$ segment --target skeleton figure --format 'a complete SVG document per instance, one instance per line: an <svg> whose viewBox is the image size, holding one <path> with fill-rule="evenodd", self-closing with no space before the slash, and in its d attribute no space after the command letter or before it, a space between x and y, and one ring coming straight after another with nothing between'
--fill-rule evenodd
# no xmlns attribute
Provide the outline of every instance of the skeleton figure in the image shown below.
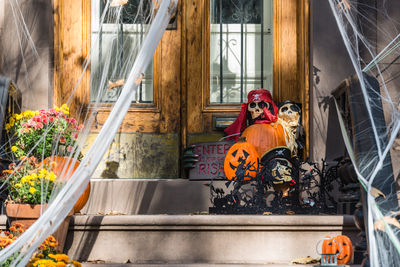
<svg viewBox="0 0 400 267"><path fill-rule="evenodd" d="M278 105L279 109L278 114L278 121L283 127L285 131L285 137L288 148L291 150L293 158L294 157L302 158L302 151L304 147L304 132L303 128L301 124L301 109L300 104L289 100L283 102Z"/></svg>
<svg viewBox="0 0 400 267"><path fill-rule="evenodd" d="M274 184L277 184L288 183L292 181L292 169L291 165L287 160L281 159L274 162L273 161L272 175L275 179Z"/></svg>
<svg viewBox="0 0 400 267"><path fill-rule="evenodd" d="M268 152L261 158L261 162L263 166L261 172L263 176L263 182L267 187L272 186L276 192L280 193L282 197L286 197L290 195L288 194L293 191L298 180L298 177L295 164L291 155L291 151L286 147L277 147L272 149Z"/></svg>
<svg viewBox="0 0 400 267"><path fill-rule="evenodd" d="M228 136L227 140L231 139L236 140L239 136L245 129L247 127L255 123L260 124L268 124L273 123L277 121L278 108L273 101L271 93L266 89L258 88L260 89L251 90L248 94L247 98L248 102L242 104L240 113L234 123L233 123L224 130Z"/></svg>
<svg viewBox="0 0 400 267"><path fill-rule="evenodd" d="M279 108L278 117L285 121L292 127L298 128L297 127L300 123L300 115L301 110L298 104L297 103L285 101L282 105L279 105Z"/></svg>
<svg viewBox="0 0 400 267"><path fill-rule="evenodd" d="M265 106L268 110L269 108L269 104L264 102L265 101L254 101L247 104L247 110L249 113L252 120L254 120L258 118L263 114L264 114L264 110Z"/></svg>

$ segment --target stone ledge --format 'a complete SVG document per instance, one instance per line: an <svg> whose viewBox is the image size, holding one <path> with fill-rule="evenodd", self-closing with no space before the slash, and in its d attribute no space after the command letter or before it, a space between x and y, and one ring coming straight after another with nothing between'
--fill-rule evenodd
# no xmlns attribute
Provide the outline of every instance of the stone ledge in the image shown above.
<svg viewBox="0 0 400 267"><path fill-rule="evenodd" d="M241 231L246 230L300 230L304 231L323 230L334 230L338 231L343 230L356 231L352 216L348 215L268 215L265 216L261 215L100 215L75 215L72 220L69 228L74 231L85 230L111 230L115 229L122 230L133 230L137 229L142 230L148 229L171 230L185 230L192 229L205 230L209 229L216 230L237 230Z"/></svg>
<svg viewBox="0 0 400 267"><path fill-rule="evenodd" d="M75 215L70 226L66 247L67 252L72 258L82 261L90 261L103 260L107 262L121 263L129 261L136 264L141 263L158 263L181 264L205 263L215 264L219 263L230 264L242 263L246 264L287 263L296 258L307 256L317 257L315 246L317 242L326 236L333 236L346 233L355 243L357 231L351 216L283 215L192 215L108 215L104 216L88 215Z"/></svg>

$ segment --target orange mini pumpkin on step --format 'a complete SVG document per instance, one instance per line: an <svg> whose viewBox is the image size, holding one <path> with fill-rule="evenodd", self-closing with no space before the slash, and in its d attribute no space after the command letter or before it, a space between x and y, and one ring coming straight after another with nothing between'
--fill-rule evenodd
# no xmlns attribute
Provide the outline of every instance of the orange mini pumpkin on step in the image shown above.
<svg viewBox="0 0 400 267"><path fill-rule="evenodd" d="M247 142L245 137L240 137L238 142L231 147L228 151L225 157L224 166L224 171L226 176L228 180L240 180L249 181L256 177L258 172L259 156L257 152L253 146Z"/></svg>
<svg viewBox="0 0 400 267"><path fill-rule="evenodd" d="M325 254L338 254L337 259L337 263L340 264L346 264L350 262L353 256L353 247L350 238L344 235L339 235L333 238L329 237L325 237L328 239L323 241L322 248L322 253ZM337 242L333 241L336 240Z"/></svg>

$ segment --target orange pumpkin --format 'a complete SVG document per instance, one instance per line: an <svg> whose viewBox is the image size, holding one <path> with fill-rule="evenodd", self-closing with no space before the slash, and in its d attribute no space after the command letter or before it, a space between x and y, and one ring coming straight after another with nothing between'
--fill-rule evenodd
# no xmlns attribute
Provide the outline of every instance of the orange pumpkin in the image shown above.
<svg viewBox="0 0 400 267"><path fill-rule="evenodd" d="M55 162L56 166L54 167L53 172L58 176L60 176L63 171L65 172L63 179L67 181L72 175L73 173L78 167L80 163L79 161L75 161L72 159L67 157L57 156L53 156L51 157L45 158L41 164L48 164L51 162ZM84 192L74 205L74 213L78 212L84 207L88 200L90 193L91 188L90 187L90 181Z"/></svg>
<svg viewBox="0 0 400 267"><path fill-rule="evenodd" d="M252 145L248 143L244 137L240 137L238 142L231 147L228 151L225 157L224 166L224 171L226 176L228 180L240 180L249 181L256 177L258 172L259 159L259 155L255 149Z"/></svg>
<svg viewBox="0 0 400 267"><path fill-rule="evenodd" d="M274 123L276 124L254 124L246 128L242 135L244 137L246 137L247 142L253 145L259 155L262 155L271 149L280 146L286 146L285 135L283 128L280 124Z"/></svg>
<svg viewBox="0 0 400 267"><path fill-rule="evenodd" d="M337 257L337 263L340 264L346 264L350 262L353 256L353 247L350 238L344 235L339 235L333 238L329 237L325 237L328 239L323 241L322 248L322 253L325 254L335 254L340 253ZM336 240L337 242L333 241Z"/></svg>

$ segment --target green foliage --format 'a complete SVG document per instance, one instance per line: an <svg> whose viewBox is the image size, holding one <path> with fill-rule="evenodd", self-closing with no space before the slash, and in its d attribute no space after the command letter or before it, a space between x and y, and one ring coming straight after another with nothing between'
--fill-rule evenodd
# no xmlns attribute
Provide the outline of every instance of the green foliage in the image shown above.
<svg viewBox="0 0 400 267"><path fill-rule="evenodd" d="M20 165L13 163L9 165L9 170L3 171L3 177L8 185L10 200L16 203L31 204L38 204L47 203L49 199L56 182L56 176L52 170L55 165L54 161L48 165L39 165L36 158L32 157L28 158L24 157Z"/></svg>

